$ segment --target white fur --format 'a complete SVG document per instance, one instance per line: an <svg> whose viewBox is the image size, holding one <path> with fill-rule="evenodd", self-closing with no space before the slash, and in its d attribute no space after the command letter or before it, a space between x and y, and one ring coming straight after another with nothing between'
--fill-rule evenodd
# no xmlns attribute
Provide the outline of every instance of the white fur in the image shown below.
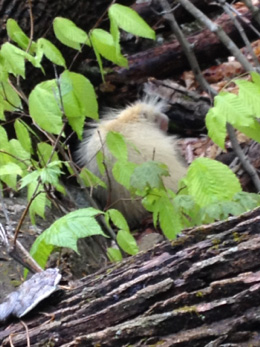
<svg viewBox="0 0 260 347"><path fill-rule="evenodd" d="M164 163L168 166L170 176L163 179L166 186L176 192L178 189L178 181L186 174L186 166L178 153L176 145L176 138L173 136L168 136L157 125L158 119L166 119L163 113L166 105L155 98L146 98L142 101L139 101L131 105L120 111L114 112L112 117L111 111L104 119L102 119L95 129L87 131L78 151L78 161L80 165L85 166L91 171L100 177L100 174L97 165L95 155L101 148L100 137L104 143L103 150L106 157L106 165L113 164L115 160L108 150L105 144L106 135L110 131L115 131L120 133L141 152L139 153L130 146L128 148L129 160L136 163L141 163L150 160L154 160ZM113 207L121 211L124 215L131 227L138 225L147 214L139 201L135 200L131 200L128 192L125 188L114 180L111 171L113 167L108 167L108 170L111 183L111 192L110 201ZM108 190L99 187L96 192L96 196L100 201L103 207L105 206L108 198ZM107 184L107 177L104 178Z"/></svg>

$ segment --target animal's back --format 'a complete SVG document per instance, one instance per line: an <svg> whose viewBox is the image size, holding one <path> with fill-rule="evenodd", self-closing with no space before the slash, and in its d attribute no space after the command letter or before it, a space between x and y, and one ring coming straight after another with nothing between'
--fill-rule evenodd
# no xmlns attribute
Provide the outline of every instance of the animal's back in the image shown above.
<svg viewBox="0 0 260 347"><path fill-rule="evenodd" d="M168 166L170 176L163 178L166 187L171 189L177 193L178 187L178 181L186 174L186 166L178 153L176 137L168 136L159 127L155 125L155 116L151 119L147 118L154 109L149 105L138 103L130 107L126 108L113 119L108 119L102 120L95 130L89 133L81 145L79 152L79 163L87 168L95 174L101 177L98 168L95 156L100 149L104 152L109 180L106 178L106 172L103 178L106 183L110 185L110 190L106 190L100 187L96 190L95 194L101 203L102 207L106 206L107 199L112 208L116 208L122 212L131 227L138 225L147 214L141 203L140 198L131 199L128 191L121 185L113 179L112 172L112 167L116 160L109 151L105 143L108 131L115 131L120 132L131 145L128 146L128 160L139 164L151 160L155 160L163 163Z"/></svg>

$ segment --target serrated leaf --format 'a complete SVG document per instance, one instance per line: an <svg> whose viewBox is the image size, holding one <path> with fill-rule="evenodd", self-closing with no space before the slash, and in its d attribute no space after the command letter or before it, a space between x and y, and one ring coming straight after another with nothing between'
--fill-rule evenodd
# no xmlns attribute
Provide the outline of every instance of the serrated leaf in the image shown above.
<svg viewBox="0 0 260 347"><path fill-rule="evenodd" d="M236 127L239 131L243 133L247 136L258 142L260 142L260 125L257 119L254 119L251 125L249 126L237 125Z"/></svg>
<svg viewBox="0 0 260 347"><path fill-rule="evenodd" d="M53 26L54 31L56 38L64 44L74 49L79 50L81 49L81 45L87 43L88 41L88 37L85 31L84 31L78 27L77 27L75 23L68 19L60 17L57 17L54 19Z"/></svg>
<svg viewBox="0 0 260 347"><path fill-rule="evenodd" d="M43 268L45 268L47 261L50 255L53 251L54 250L54 246L50 244L44 243L46 242L39 237L38 237L33 244L30 250L30 254L37 263Z"/></svg>
<svg viewBox="0 0 260 347"><path fill-rule="evenodd" d="M98 64L102 79L103 82L105 82L105 72L104 70L102 61L100 53L98 51L94 45L93 44L93 48Z"/></svg>
<svg viewBox="0 0 260 347"><path fill-rule="evenodd" d="M110 209L106 212L109 216L109 217L112 221L115 226L120 229L123 230L130 232L130 230L126 220L120 211L119 211L115 209Z"/></svg>
<svg viewBox="0 0 260 347"><path fill-rule="evenodd" d="M135 239L134 238L128 231L123 230L119 230L117 234L117 242L121 249L128 254L133 255L137 254L139 250Z"/></svg>
<svg viewBox="0 0 260 347"><path fill-rule="evenodd" d="M112 249L111 247L107 249L107 253L108 257L111 262L118 262L122 260L123 258L123 257L119 249L113 248Z"/></svg>
<svg viewBox="0 0 260 347"><path fill-rule="evenodd" d="M10 18L7 20L6 27L8 35L12 41L16 42L23 50L26 50L29 46L30 40L29 38L20 27L17 22L13 19ZM29 51L31 54L34 50L35 48L35 44L33 41Z"/></svg>
<svg viewBox="0 0 260 347"><path fill-rule="evenodd" d="M201 207L211 204L218 201L231 200L235 193L241 191L241 187L238 179L234 173L225 165L217 161L207 158L198 158L189 167L186 180L189 194L193 196L195 202Z"/></svg>
<svg viewBox="0 0 260 347"><path fill-rule="evenodd" d="M71 212L57 220L47 229L40 235L36 241L38 242L38 246L42 241L49 244L60 247L66 247L72 249L78 253L77 244L77 239L95 235L101 235L107 237L103 232L100 226L94 217L102 212L93 208L85 208L72 212Z"/></svg>
<svg viewBox="0 0 260 347"><path fill-rule="evenodd" d="M164 185L162 180L162 176L169 176L168 170L166 165L155 161L147 161L136 167L131 177L130 184L133 187L138 190L143 190L148 186L152 188L156 188L163 189Z"/></svg>
<svg viewBox="0 0 260 347"><path fill-rule="evenodd" d="M109 12L109 17L112 17L113 19L120 28L134 35L146 38L155 39L155 33L153 29L139 16L137 12L130 8L119 4L113 4L109 9L108 14Z"/></svg>
<svg viewBox="0 0 260 347"><path fill-rule="evenodd" d="M13 155L13 159L12 160L24 170L26 169L30 162L30 158L31 156L29 152L28 152L24 149L19 141L15 139L11 139L9 142L9 153Z"/></svg>
<svg viewBox="0 0 260 347"><path fill-rule="evenodd" d="M240 192L236 194L235 195L233 199L233 200L239 203L243 207L244 211L249 211L260 205L260 196L259 194L244 192Z"/></svg>
<svg viewBox="0 0 260 347"><path fill-rule="evenodd" d="M4 101L1 95L0 96L0 120L6 121L4 120L6 120L5 118L4 109L3 105Z"/></svg>
<svg viewBox="0 0 260 347"><path fill-rule="evenodd" d="M22 170L17 164L13 163L8 163L0 168L0 176L7 175L18 175L22 176Z"/></svg>
<svg viewBox="0 0 260 347"><path fill-rule="evenodd" d="M99 185L103 187L104 188L106 188L106 184L98 177L91 172L91 171L86 168L83 168L80 174L80 177L83 181L85 186L88 187L95 187Z"/></svg>
<svg viewBox="0 0 260 347"><path fill-rule="evenodd" d="M2 101L3 104L2 104L5 111L15 111L22 107L21 100L19 96L10 85L8 82L1 82L0 87L0 97Z"/></svg>
<svg viewBox="0 0 260 347"><path fill-rule="evenodd" d="M113 175L116 181L124 186L128 189L130 189L130 180L132 175L134 171L137 166L137 164L130 162L122 160L120 160L115 163L112 170Z"/></svg>
<svg viewBox="0 0 260 347"><path fill-rule="evenodd" d="M47 167L41 169L41 175L40 173L41 181L44 184L50 184L56 187L57 186L58 186L59 181L59 177L63 172L59 169L59 165L62 163L59 161L58 162L54 162L47 165ZM52 165L53 164L55 165Z"/></svg>
<svg viewBox="0 0 260 347"><path fill-rule="evenodd" d="M49 144L44 142L41 142L37 144L37 152L41 166L44 167L47 163L53 151L53 147ZM55 152L52 157L51 162L58 161L59 159L58 154ZM59 168L61 165L60 163Z"/></svg>
<svg viewBox="0 0 260 347"><path fill-rule="evenodd" d="M36 170L28 174L21 179L20 189L21 189L30 184L33 183L37 182L39 178L41 173L40 169L38 170Z"/></svg>
<svg viewBox="0 0 260 347"><path fill-rule="evenodd" d="M22 146L26 152L31 153L33 152L32 147L30 135L26 127L23 122L20 121L22 120L16 119L14 125L15 130L17 138Z"/></svg>
<svg viewBox="0 0 260 347"><path fill-rule="evenodd" d="M95 29L91 31L91 36L90 34L92 44L95 49L100 54L105 58L111 61L120 66L127 66L127 59L122 56L118 51L114 40L112 35L106 31L102 29Z"/></svg>
<svg viewBox="0 0 260 347"><path fill-rule="evenodd" d="M50 81L43 82L37 85L32 91L29 96L29 107L30 115L39 126L43 129L53 134L58 134L61 132L62 124L62 113L60 107L60 99L57 84L55 80L48 80Z"/></svg>
<svg viewBox="0 0 260 347"><path fill-rule="evenodd" d="M249 73L251 74L252 80L254 83L260 87L260 77L259 73L251 71L253 72Z"/></svg>
<svg viewBox="0 0 260 347"><path fill-rule="evenodd" d="M0 125L0 149L5 148L9 147L8 146L8 138L6 130Z"/></svg>
<svg viewBox="0 0 260 347"><path fill-rule="evenodd" d="M244 104L248 109L249 112L259 118L260 114L260 97L259 99L260 93L260 87L256 84L249 81L243 80L235 80L235 82L239 87L239 96Z"/></svg>
<svg viewBox="0 0 260 347"><path fill-rule="evenodd" d="M175 208L174 206L168 198L162 197L157 201L156 206L158 207L154 209L157 215L158 212L158 218L160 225L161 228L165 236L170 240L171 240L175 239L177 235L183 228L178 212Z"/></svg>
<svg viewBox="0 0 260 347"><path fill-rule="evenodd" d="M232 93L220 92L214 99L214 103L215 111L218 116L225 117L226 121L233 125L236 129L239 125L244 126L251 126L254 121L252 113L246 106L238 96Z"/></svg>
<svg viewBox="0 0 260 347"><path fill-rule="evenodd" d="M120 133L112 131L109 131L106 137L106 143L109 150L115 158L122 160L127 160L128 156L128 152L126 143L124 137Z"/></svg>
<svg viewBox="0 0 260 347"><path fill-rule="evenodd" d="M223 149L225 149L226 128L226 118L221 115L215 107L212 107L208 112L206 116L206 126L208 130L208 135L217 145Z"/></svg>
<svg viewBox="0 0 260 347"><path fill-rule="evenodd" d="M34 199L31 204L29 210L30 217L32 224L36 224L35 216L38 215L42 218L45 218L45 209L48 203L47 204L47 199L46 194L44 191L44 187L40 184L36 192L36 188L38 183L37 181L33 181L28 185L27 192L27 198L29 202L33 195L39 193ZM40 193L38 192L43 191Z"/></svg>
<svg viewBox="0 0 260 347"><path fill-rule="evenodd" d="M8 42L7 42L2 45L1 51L1 55L4 59L4 61L5 67L8 72L13 74L15 76L21 75L24 79L25 77L25 52Z"/></svg>
<svg viewBox="0 0 260 347"><path fill-rule="evenodd" d="M66 71L61 74L61 90L65 113L69 120L74 117L87 116L93 119L98 119L98 106L97 102L96 95L94 88L90 81L85 77L83 75L66 70Z"/></svg>
<svg viewBox="0 0 260 347"><path fill-rule="evenodd" d="M44 38L40 38L37 42L37 43L43 51L44 55L52 62L57 65L61 66L66 67L66 63L64 59L62 54L58 48L48 40Z"/></svg>

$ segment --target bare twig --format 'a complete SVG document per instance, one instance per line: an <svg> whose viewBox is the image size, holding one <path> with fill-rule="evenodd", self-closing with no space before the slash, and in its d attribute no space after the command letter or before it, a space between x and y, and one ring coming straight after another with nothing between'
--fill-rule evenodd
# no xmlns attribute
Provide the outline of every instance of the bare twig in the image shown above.
<svg viewBox="0 0 260 347"><path fill-rule="evenodd" d="M230 125L232 124L227 123L227 129L230 140L234 151L239 158L241 162L241 163L246 171L250 176L257 190L257 192L260 192L260 180L258 175L255 169L251 164L241 148L237 140L234 128Z"/></svg>
<svg viewBox="0 0 260 347"><path fill-rule="evenodd" d="M260 25L260 11L258 7L254 6L251 0L242 0L242 2L246 5L253 15L254 19L256 20L259 25Z"/></svg>
<svg viewBox="0 0 260 347"><path fill-rule="evenodd" d="M243 27L239 22L235 16L234 16L230 7L232 7L231 5L227 4L225 0L218 0L218 2L222 7L227 14L228 14L235 26L239 32L241 37L244 41L248 51L250 53L258 72L259 72L259 62L252 48L251 44L246 35Z"/></svg>
<svg viewBox="0 0 260 347"><path fill-rule="evenodd" d="M201 72L201 70L196 57L191 46L183 34L176 20L174 15L171 11L171 8L167 0L160 0L160 3L164 11L164 18L168 20L171 27L173 31L181 45L187 58L189 62L195 77L199 83L202 88L212 95L215 95L216 93L208 83L203 76Z"/></svg>
<svg viewBox="0 0 260 347"><path fill-rule="evenodd" d="M197 8L188 0L178 0L179 3L192 15L201 23L206 26L209 30L217 35L219 39L232 54L243 67L246 71L254 71L255 69L248 61L234 42L230 38L221 27L212 21L201 11Z"/></svg>
<svg viewBox="0 0 260 347"><path fill-rule="evenodd" d="M202 88L207 91L213 96L217 96L217 93L208 83L203 76L196 58L191 48L189 48L190 45L184 36L179 27L177 23L173 14L169 12L170 6L167 0L159 0L163 8L167 13L163 16L169 20L171 26L175 34L183 48L186 55L189 61L195 76L199 83ZM245 170L250 176L258 192L260 192L260 180L258 175L254 167L250 163L244 154L237 140L234 129L231 124L227 123L227 131L234 151L240 160ZM200 11L193 5L187 0L178 0L192 15L203 23L208 26L208 28L214 32L218 33L223 39L224 37L224 42L229 42L232 47L232 42L222 29L218 32L218 27L212 22ZM249 71L253 69L252 65L248 63L244 56L241 54L239 49L235 46L233 49L233 53L239 51L240 62L246 60L245 66L249 67Z"/></svg>

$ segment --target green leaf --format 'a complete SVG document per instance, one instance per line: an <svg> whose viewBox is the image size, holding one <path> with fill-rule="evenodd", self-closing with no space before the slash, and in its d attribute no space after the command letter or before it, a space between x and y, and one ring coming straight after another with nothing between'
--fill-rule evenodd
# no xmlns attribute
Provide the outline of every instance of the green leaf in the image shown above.
<svg viewBox="0 0 260 347"><path fill-rule="evenodd" d="M168 198L162 197L162 198L158 200L156 206L157 204L159 215L159 220L160 226L165 236L170 240L171 240L175 239L177 235L184 227L181 222L178 212L174 206Z"/></svg>
<svg viewBox="0 0 260 347"><path fill-rule="evenodd" d="M52 62L57 65L61 66L66 67L66 63L62 55L62 54L58 48L48 40L43 38L40 38L37 42L37 43L43 51L44 55Z"/></svg>
<svg viewBox="0 0 260 347"><path fill-rule="evenodd" d="M137 166L137 164L130 162L122 160L120 160L115 163L112 170L113 175L116 181L124 186L128 189L130 189L130 180L132 175L134 171Z"/></svg>
<svg viewBox="0 0 260 347"><path fill-rule="evenodd" d="M128 254L133 255L137 254L139 250L136 242L133 236L127 231L123 230L119 230L117 234L117 242L121 249Z"/></svg>
<svg viewBox="0 0 260 347"><path fill-rule="evenodd" d="M81 170L80 177L83 181L85 186L88 187L95 187L99 185L103 187L104 188L106 188L106 184L98 177L91 172L91 171L86 168L84 168Z"/></svg>
<svg viewBox="0 0 260 347"><path fill-rule="evenodd" d="M102 150L99 150L96 155L96 160L100 174L103 176L105 173L104 158L104 156Z"/></svg>
<svg viewBox="0 0 260 347"><path fill-rule="evenodd" d="M107 250L107 254L110 261L113 262L118 262L122 260L123 258L123 257L119 249L113 248L108 248Z"/></svg>
<svg viewBox="0 0 260 347"><path fill-rule="evenodd" d="M115 158L122 160L127 160L128 156L128 152L126 143L124 137L120 133L112 131L109 131L106 137L106 142L109 150Z"/></svg>
<svg viewBox="0 0 260 347"><path fill-rule="evenodd" d="M244 192L239 192L235 194L233 200L240 203L244 210L245 211L249 211L260 205L260 196L259 194Z"/></svg>
<svg viewBox="0 0 260 347"><path fill-rule="evenodd" d="M41 173L40 169L35 171L34 171L28 174L21 179L20 189L21 189L28 185L32 183L35 183L36 180L37 182L39 178Z"/></svg>
<svg viewBox="0 0 260 347"><path fill-rule="evenodd" d="M16 119L14 125L15 130L17 138L22 146L26 152L31 153L33 152L32 147L30 135L26 127L22 121L18 119Z"/></svg>
<svg viewBox="0 0 260 347"><path fill-rule="evenodd" d="M20 167L17 164L13 163L8 163L0 168L0 176L7 175L18 175L22 176L22 171Z"/></svg>
<svg viewBox="0 0 260 347"><path fill-rule="evenodd" d="M259 98L260 94L260 86L254 83L244 80L235 80L235 82L239 87L239 96L244 105L246 106L249 112L259 118L260 114L260 102Z"/></svg>
<svg viewBox="0 0 260 347"><path fill-rule="evenodd" d="M61 163L60 161L56 162L53 162L48 164L47 167L41 169L41 173L40 178L41 176L41 182L44 184L50 184L56 187L57 186L59 185L59 176L63 173L59 168L59 167Z"/></svg>
<svg viewBox="0 0 260 347"><path fill-rule="evenodd" d="M211 139L220 147L225 150L226 127L226 118L221 115L215 107L212 107L208 112L206 116L206 126L208 130L208 134Z"/></svg>
<svg viewBox="0 0 260 347"><path fill-rule="evenodd" d="M19 141L15 139L11 139L9 142L9 151L13 156L17 158L18 159L13 158L12 160L24 170L26 170L30 162L30 158L31 156L29 152L28 152L24 149Z"/></svg>
<svg viewBox="0 0 260 347"><path fill-rule="evenodd" d="M33 194L37 194L38 192L43 191L37 195L32 202L29 209L30 217L32 224L36 225L35 216L38 215L43 218L45 218L45 207L48 205L47 200L46 193L44 193L44 189L43 185L40 184L37 190L38 191L35 191L38 183L37 181L33 181L28 185L27 196L28 202L33 196Z"/></svg>
<svg viewBox="0 0 260 347"><path fill-rule="evenodd" d="M61 75L61 89L63 102L66 115L69 119L75 117L83 116L87 116L93 119L98 119L98 106L97 102L96 95L94 88L90 81L85 77L83 75L65 70Z"/></svg>
<svg viewBox="0 0 260 347"><path fill-rule="evenodd" d="M258 142L260 142L260 125L258 120L256 119L254 119L252 124L250 125L252 126L244 126L240 125L236 126L236 128L247 136Z"/></svg>
<svg viewBox="0 0 260 347"><path fill-rule="evenodd" d="M43 239L42 241L41 237L38 237L33 244L30 250L30 254L37 263L43 268L45 268L47 261L50 255L53 251L54 250L54 246L50 244L47 244Z"/></svg>
<svg viewBox="0 0 260 347"><path fill-rule="evenodd" d="M93 49L98 63L100 72L101 73L102 81L105 82L105 77L104 79L105 72L104 70L102 61L100 53L98 51L94 45L93 48Z"/></svg>
<svg viewBox="0 0 260 347"><path fill-rule="evenodd" d="M113 18L113 17L109 15L110 23L110 31L114 41L115 45L116 53L118 56L121 55L120 38L120 34L118 26L116 22Z"/></svg>
<svg viewBox="0 0 260 347"><path fill-rule="evenodd" d="M218 201L231 200L235 193L241 191L241 187L238 179L234 173L229 169L229 167L217 161L206 158L198 158L189 167L186 180L189 194L193 196L195 202L201 207L203 207Z"/></svg>
<svg viewBox="0 0 260 347"><path fill-rule="evenodd" d="M93 208L85 208L72 212L71 212L57 220L37 238L38 247L41 242L43 242L46 244L50 244L54 246L62 247L66 247L72 249L76 252L78 252L77 245L77 239L95 235L101 235L107 237L103 232L100 226L97 222L94 217L102 212Z"/></svg>
<svg viewBox="0 0 260 347"><path fill-rule="evenodd" d="M7 111L16 111L20 108L21 110L22 106L21 100L19 96L14 90L8 82L1 82L0 87L0 101L3 105L4 110Z"/></svg>
<svg viewBox="0 0 260 347"><path fill-rule="evenodd" d="M1 52L1 54L4 59L4 61L5 67L8 72L13 74L15 76L21 75L24 79L25 77L25 52L8 42L7 42L2 45Z"/></svg>
<svg viewBox="0 0 260 347"><path fill-rule="evenodd" d="M5 148L9 147L8 146L8 138L7 133L3 126L0 125L0 149Z"/></svg>
<svg viewBox="0 0 260 347"><path fill-rule="evenodd" d="M201 223L211 223L218 220L222 220L226 219L231 215L235 216L239 215L245 211L242 206L238 203L233 201L222 201L224 202L213 203L215 204L208 205L201 209L200 212Z"/></svg>
<svg viewBox="0 0 260 347"><path fill-rule="evenodd" d="M255 72L251 72L250 75L251 73L252 80L254 83L260 87L260 77L259 73Z"/></svg>
<svg viewBox="0 0 260 347"><path fill-rule="evenodd" d="M215 111L218 117L225 117L225 120L231 124L236 128L240 125L243 126L251 126L254 120L252 113L246 106L242 101L241 98L234 94L233 93L221 92L214 99L214 105L216 109Z"/></svg>
<svg viewBox="0 0 260 347"><path fill-rule="evenodd" d="M127 66L128 63L126 58L121 55L118 51L114 40L112 35L106 31L102 29L95 29L91 31L91 36L90 34L92 44L95 49L100 54L107 59L111 61L120 66Z"/></svg>
<svg viewBox="0 0 260 347"><path fill-rule="evenodd" d="M54 19L53 26L54 31L56 38L64 44L74 49L79 50L81 49L81 44L84 44L88 42L88 37L85 31L84 31L76 26L75 23L68 19L66 19L61 17L57 17Z"/></svg>
<svg viewBox="0 0 260 347"><path fill-rule="evenodd" d="M41 166L44 167L47 163L53 151L53 147L49 144L44 142L41 142L37 144L37 152ZM51 162L58 161L59 161L59 158L57 153L55 152L52 157ZM61 166L60 164L59 167Z"/></svg>
<svg viewBox="0 0 260 347"><path fill-rule="evenodd" d="M62 114L60 106L60 99L57 85L56 80L48 80L50 81L43 82L37 85L32 91L29 96L29 108L30 114L34 121L43 129L53 134L58 134L61 132L62 124Z"/></svg>
<svg viewBox="0 0 260 347"><path fill-rule="evenodd" d="M17 22L13 19L9 18L7 21L6 27L8 35L12 41L16 42L23 50L26 50L29 46L30 40L29 38L20 27ZM29 52L31 53L34 52L35 47L35 43L33 41Z"/></svg>
<svg viewBox="0 0 260 347"><path fill-rule="evenodd" d="M143 190L148 186L152 188L156 188L163 189L164 185L162 180L162 176L169 176L168 170L166 165L164 164L153 161L147 161L136 167L130 181L131 186L138 190Z"/></svg>
<svg viewBox="0 0 260 347"><path fill-rule="evenodd" d="M153 29L132 9L128 7L118 4L113 4L109 9L108 14L109 12L109 17L113 19L120 28L134 35L146 38L155 39L155 33Z"/></svg>
<svg viewBox="0 0 260 347"><path fill-rule="evenodd" d="M120 211L119 211L115 209L110 209L105 213L107 213L109 217L112 221L115 226L120 229L123 230L130 232L129 227L126 220Z"/></svg>

